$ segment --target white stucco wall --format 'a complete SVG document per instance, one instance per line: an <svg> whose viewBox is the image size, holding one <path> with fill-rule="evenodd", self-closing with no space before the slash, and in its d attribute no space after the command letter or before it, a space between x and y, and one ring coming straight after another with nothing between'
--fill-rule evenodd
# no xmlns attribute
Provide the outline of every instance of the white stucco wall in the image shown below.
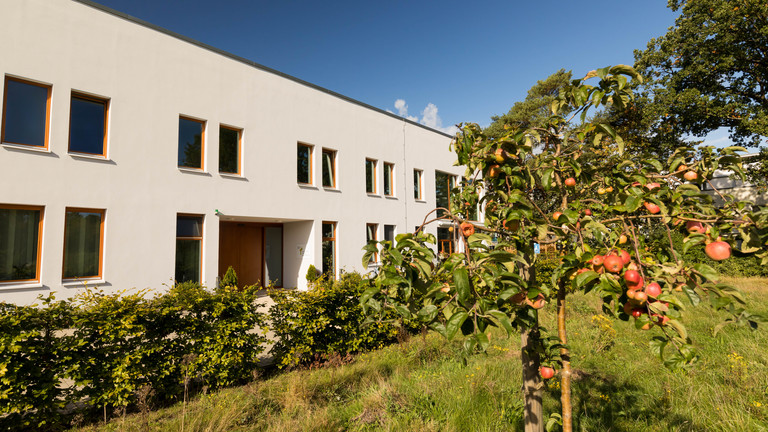
<svg viewBox="0 0 768 432"><path fill-rule="evenodd" d="M360 270L366 223L379 223L379 239L383 238L383 224L397 225L397 233L411 231L435 205L435 170L460 174L447 136L231 58L142 25L71 0L0 0L0 73L52 85L49 149L44 152L0 144L0 203L45 206L40 282L28 284L0 284L0 301L30 303L37 295L55 291L58 297L72 296L79 287L61 285L65 207L106 208L102 285L108 289L147 288L161 289L174 278L176 217L179 212L205 215L202 277L204 284L215 285L218 271L219 219L283 222L284 226L284 286L304 288L304 276L310 264L321 267L321 221L337 221L337 265L347 270ZM81 158L68 153L70 95L73 90L110 98L107 159ZM205 120L204 171L195 173L177 168L177 142L179 114ZM243 128L242 179L218 174L218 124ZM383 162L395 163L395 197L371 196L365 193L365 158L378 159L378 191L382 191ZM296 180L296 142L314 145L314 187L300 187ZM337 189L319 187L321 148L337 150ZM424 203L413 200L413 168L424 170ZM298 250L300 244L306 244L301 257Z"/></svg>

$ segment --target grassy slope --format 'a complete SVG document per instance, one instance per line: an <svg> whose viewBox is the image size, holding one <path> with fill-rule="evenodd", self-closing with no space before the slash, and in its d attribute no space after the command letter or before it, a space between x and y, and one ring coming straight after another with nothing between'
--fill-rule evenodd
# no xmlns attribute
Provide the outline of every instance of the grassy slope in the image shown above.
<svg viewBox="0 0 768 432"><path fill-rule="evenodd" d="M409 342L359 356L354 363L339 367L283 373L245 386L198 397L186 407L185 416L182 405L144 415L136 414L112 421L98 430L140 430L179 431L183 418L185 431L324 431L353 430L432 431L472 431L521 430L521 376L518 338L507 339L498 333L488 353L471 357L465 367L457 356L458 342L447 342L436 335L414 337ZM708 308L688 308L685 319L690 333L701 352L701 361L687 372L669 372L648 351L648 340L658 329L647 332L637 331L628 323L599 319L599 303L593 296L573 296L569 326L572 360L577 376L573 394L576 431L767 431L768 427L768 328L753 332L743 328L729 328L716 338L710 332L719 319ZM748 294L749 311L768 314L768 282L764 279L740 279L733 282ZM545 413L559 412L559 384L551 379L546 390ZM542 325L555 329L551 311L542 315Z"/></svg>

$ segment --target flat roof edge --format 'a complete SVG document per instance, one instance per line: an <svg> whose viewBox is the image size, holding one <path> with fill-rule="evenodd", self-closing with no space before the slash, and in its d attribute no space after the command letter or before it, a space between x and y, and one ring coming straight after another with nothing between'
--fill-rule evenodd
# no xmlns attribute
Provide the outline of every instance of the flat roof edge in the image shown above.
<svg viewBox="0 0 768 432"><path fill-rule="evenodd" d="M263 71L274 74L287 79L346 101L374 111L441 135L451 138L454 136L444 132L400 116L391 112L376 107L347 96L274 69L188 37L119 11L100 4L90 0L71 0L73 1L112 15L125 20L159 32L244 64Z"/></svg>

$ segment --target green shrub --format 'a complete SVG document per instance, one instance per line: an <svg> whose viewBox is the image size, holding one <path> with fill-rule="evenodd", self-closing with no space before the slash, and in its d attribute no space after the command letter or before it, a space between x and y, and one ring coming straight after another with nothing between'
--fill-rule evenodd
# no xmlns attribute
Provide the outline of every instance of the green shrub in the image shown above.
<svg viewBox="0 0 768 432"><path fill-rule="evenodd" d="M71 353L72 339L67 337L58 337L62 330L69 328L72 322L72 309L69 303L55 300L52 295L41 299L42 307L28 306L18 306L0 302L0 414L0 430L39 429L53 429L60 425L64 420L60 413L71 398L71 389L66 389L59 386L62 377L67 375L74 363Z"/></svg>
<svg viewBox="0 0 768 432"><path fill-rule="evenodd" d="M233 267L229 266L219 284L219 288L238 287L238 279L235 271Z"/></svg>
<svg viewBox="0 0 768 432"><path fill-rule="evenodd" d="M71 300L56 302L52 297L42 298L40 307L21 307L0 302L0 430L56 430L66 424L65 407L71 412L74 406L84 415L107 414L135 404L139 389L151 388L159 400L173 400L183 392L187 376L211 388L226 386L252 379L267 338L254 329L264 326L264 315L257 310L257 287L225 288L212 293L198 284L184 283L173 287L167 294L152 298L145 297L146 292L105 294L101 291L88 289ZM75 385L62 385L70 379Z"/></svg>
<svg viewBox="0 0 768 432"><path fill-rule="evenodd" d="M304 291L272 290L269 294L275 303L270 310L271 327L277 339L272 351L279 367L291 367L311 361L316 357L327 358L332 354L343 355L373 349L396 340L398 330L393 324L381 322L364 325L365 317L359 299L364 290L369 286L370 281L361 277L359 273L344 273L339 281L325 280L318 282L312 290Z"/></svg>
<svg viewBox="0 0 768 432"><path fill-rule="evenodd" d="M305 276L307 281L310 285L316 281L317 281L320 276L320 273L314 265L310 265L307 272L306 276Z"/></svg>

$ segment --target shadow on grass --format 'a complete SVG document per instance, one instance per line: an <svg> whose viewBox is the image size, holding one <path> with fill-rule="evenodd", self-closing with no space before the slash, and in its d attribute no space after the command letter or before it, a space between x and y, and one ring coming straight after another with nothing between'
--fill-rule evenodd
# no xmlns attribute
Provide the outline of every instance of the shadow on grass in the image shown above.
<svg viewBox="0 0 768 432"><path fill-rule="evenodd" d="M624 380L618 380L609 376L577 370L574 374L572 397L574 430L625 432L634 432L640 430L661 430L700 431L708 429L703 425L698 423L692 418L675 412L668 397L658 398L648 394L647 389ZM560 394L559 390L547 390L551 397L557 401L557 409L560 410Z"/></svg>

